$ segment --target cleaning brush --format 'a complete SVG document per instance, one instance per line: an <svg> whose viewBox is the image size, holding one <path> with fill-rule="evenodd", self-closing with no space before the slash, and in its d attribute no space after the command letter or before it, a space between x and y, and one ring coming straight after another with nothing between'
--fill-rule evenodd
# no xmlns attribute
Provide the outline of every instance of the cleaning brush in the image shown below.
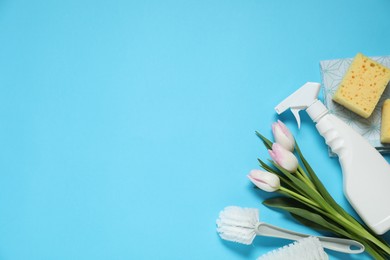
<svg viewBox="0 0 390 260"><path fill-rule="evenodd" d="M247 208L242 208L234 206L230 206L225 208L224 210L220 212L219 219L217 219L217 230L219 234L223 239L248 245L251 244L256 236L256 231L255 229L258 222L259 216L259 211L255 209Z"/></svg>
<svg viewBox="0 0 390 260"><path fill-rule="evenodd" d="M285 259L292 260L328 260L329 258L325 252L318 238L316 237L307 237L290 244L278 249L276 249L265 254L258 258L257 260L287 260Z"/></svg>
<svg viewBox="0 0 390 260"><path fill-rule="evenodd" d="M245 244L250 245L257 235L282 238L292 240L298 240L304 238L310 237L310 235L303 234L284 229L259 221L259 213L258 209L250 208L243 208L235 206L229 206L219 213L219 217L216 222L217 224L217 231L222 239ZM317 239L321 242L322 247L336 251L353 254L357 254L364 251L364 246L360 243L354 240L338 238L317 236Z"/></svg>

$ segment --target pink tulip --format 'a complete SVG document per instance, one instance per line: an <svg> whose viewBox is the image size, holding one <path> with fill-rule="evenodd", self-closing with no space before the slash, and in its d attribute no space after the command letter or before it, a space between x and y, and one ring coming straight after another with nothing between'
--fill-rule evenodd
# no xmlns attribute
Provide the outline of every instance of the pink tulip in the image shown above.
<svg viewBox="0 0 390 260"><path fill-rule="evenodd" d="M272 146L272 150L268 150L271 157L275 163L276 163L284 169L292 173L297 171L298 165L298 161L294 154L288 150L278 143L274 143Z"/></svg>
<svg viewBox="0 0 390 260"><path fill-rule="evenodd" d="M248 177L257 187L265 191L269 192L273 192L279 189L280 187L280 181L279 177L275 174L269 172L258 170L253 170L249 173Z"/></svg>
<svg viewBox="0 0 390 260"><path fill-rule="evenodd" d="M276 143L278 143L284 147L286 149L292 152L294 149L295 144L295 140L293 136L290 131L282 121L278 120L278 121L272 124L272 130L274 138Z"/></svg>

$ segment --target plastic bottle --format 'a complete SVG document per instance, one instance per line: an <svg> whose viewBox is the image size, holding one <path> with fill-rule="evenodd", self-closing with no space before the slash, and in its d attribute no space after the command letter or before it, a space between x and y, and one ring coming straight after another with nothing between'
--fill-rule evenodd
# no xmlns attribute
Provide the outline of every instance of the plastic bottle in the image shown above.
<svg viewBox="0 0 390 260"><path fill-rule="evenodd" d="M390 166L381 154L373 147L359 134L353 129L337 117L329 113L327 109L321 101L317 99L320 88L320 83L308 82L274 108L279 114L290 108L300 126L299 110L305 109L312 120L316 123L316 127L319 133L324 137L325 141L334 153L338 155L343 174L343 182L344 194L352 206L365 223L377 234L382 234L390 229L390 203L387 202L390 198Z"/></svg>

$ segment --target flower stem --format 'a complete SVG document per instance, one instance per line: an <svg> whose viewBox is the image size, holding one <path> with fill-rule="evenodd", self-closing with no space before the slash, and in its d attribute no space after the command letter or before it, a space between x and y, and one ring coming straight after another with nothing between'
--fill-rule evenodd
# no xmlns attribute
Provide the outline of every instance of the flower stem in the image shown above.
<svg viewBox="0 0 390 260"><path fill-rule="evenodd" d="M283 187L280 187L279 191L292 197L298 199L298 200L306 203L318 208L321 208L321 206L315 202L295 192L290 190Z"/></svg>
<svg viewBox="0 0 390 260"><path fill-rule="evenodd" d="M317 192L317 191L314 185L310 180L305 173L301 171L300 166L299 166L298 170L296 172L296 176L307 185L313 190Z"/></svg>

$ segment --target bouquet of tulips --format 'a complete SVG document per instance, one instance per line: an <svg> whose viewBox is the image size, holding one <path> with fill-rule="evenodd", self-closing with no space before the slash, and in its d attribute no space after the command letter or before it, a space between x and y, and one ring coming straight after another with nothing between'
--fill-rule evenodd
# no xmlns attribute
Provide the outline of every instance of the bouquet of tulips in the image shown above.
<svg viewBox="0 0 390 260"><path fill-rule="evenodd" d="M332 197L318 178L313 170L305 159L299 147L289 129L280 121L272 124L272 130L275 142L272 142L256 131L257 136L262 140L272 159L268 164L258 158L260 165L263 170L252 170L247 177L254 183L256 187L267 192L277 192L283 196L276 197L265 200L263 203L267 206L288 211L297 221L309 227L322 231L327 231L341 237L352 239L358 241L364 245L367 252L375 259L390 259L390 247L384 239L374 233L366 226L355 219L340 206Z"/></svg>

